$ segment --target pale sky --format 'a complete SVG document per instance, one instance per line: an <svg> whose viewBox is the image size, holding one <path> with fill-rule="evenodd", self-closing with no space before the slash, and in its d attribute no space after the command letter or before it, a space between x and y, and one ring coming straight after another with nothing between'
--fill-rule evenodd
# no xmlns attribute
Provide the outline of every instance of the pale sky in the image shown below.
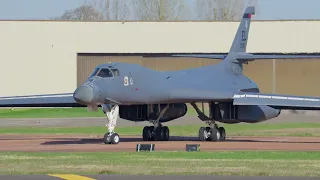
<svg viewBox="0 0 320 180"><path fill-rule="evenodd" d="M2 20L6 19L13 20L22 20L44 19L52 17L60 16L66 10L74 8L81 5L85 0L0 0L0 19ZM320 0L259 0L259 8L256 15L253 19L262 20L272 20L295 19L320 19L320 13L319 9L320 5Z"/></svg>

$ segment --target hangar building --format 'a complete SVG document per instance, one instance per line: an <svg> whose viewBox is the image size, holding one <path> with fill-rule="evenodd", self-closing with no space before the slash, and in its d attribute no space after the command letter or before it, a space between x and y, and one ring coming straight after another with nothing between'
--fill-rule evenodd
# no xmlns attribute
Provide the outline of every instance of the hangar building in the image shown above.
<svg viewBox="0 0 320 180"><path fill-rule="evenodd" d="M84 81L96 65L107 62L121 62L138 63L150 68L162 71L182 69L202 66L219 62L219 60L173 58L143 58L143 54L158 53L224 53L228 52L238 26L240 22L81 22L59 21L0 21L0 41L1 57L0 76L2 84L0 91L0 96L26 95L39 94L73 92L76 87ZM253 21L250 30L247 52L255 53L320 53L320 21ZM258 83L262 92L272 92L288 94L319 96L320 92L319 79L320 60L277 60L274 65L272 60L253 61L245 66L245 73Z"/></svg>

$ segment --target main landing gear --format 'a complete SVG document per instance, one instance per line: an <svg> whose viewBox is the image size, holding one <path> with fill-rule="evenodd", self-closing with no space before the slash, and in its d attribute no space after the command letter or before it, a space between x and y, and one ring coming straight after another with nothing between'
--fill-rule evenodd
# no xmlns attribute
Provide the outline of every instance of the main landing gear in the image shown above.
<svg viewBox="0 0 320 180"><path fill-rule="evenodd" d="M222 127L218 127L218 126L215 122L211 121L208 122L209 126L210 127L201 127L199 130L199 140L202 141L213 141L215 142L220 141L224 141L226 137L226 132L224 128Z"/></svg>
<svg viewBox="0 0 320 180"><path fill-rule="evenodd" d="M119 106L117 105L111 106L113 105L103 105L102 108L104 113L106 114L108 121L107 125L106 125L108 129L108 133L105 134L103 140L105 144L118 144L120 141L120 136L115 132L114 131L118 117L119 113Z"/></svg>
<svg viewBox="0 0 320 180"><path fill-rule="evenodd" d="M142 136L144 141L168 141L170 136L169 133L169 128L166 126L162 126L162 125L159 121L163 116L169 107L169 103L160 113L157 119L149 122L154 123L154 126L145 126L143 129L143 131Z"/></svg>
<svg viewBox="0 0 320 180"><path fill-rule="evenodd" d="M169 128L166 126L162 126L161 123L158 127L152 126L145 126L143 129L143 134L142 134L144 142L145 141L168 141L169 139Z"/></svg>
<svg viewBox="0 0 320 180"><path fill-rule="evenodd" d="M203 121L206 121L209 126L207 127L201 127L199 130L199 134L198 134L200 142L201 141L216 141L214 142L220 141L224 141L226 138L226 132L224 128L222 127L217 127L219 126L215 123L214 119L216 119L216 116L212 115L209 118L208 116L204 114L204 107L202 102L202 112L195 103L191 103L191 104L196 111L198 115L198 118ZM211 111L215 108L211 105L209 109Z"/></svg>

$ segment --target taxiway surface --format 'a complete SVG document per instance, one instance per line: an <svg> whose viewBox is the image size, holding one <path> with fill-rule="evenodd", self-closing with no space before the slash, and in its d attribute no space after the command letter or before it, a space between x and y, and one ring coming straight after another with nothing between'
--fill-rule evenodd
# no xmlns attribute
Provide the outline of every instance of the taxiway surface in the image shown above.
<svg viewBox="0 0 320 180"><path fill-rule="evenodd" d="M0 118L0 128L8 127L17 126L44 127L72 127L95 126L105 126L106 122L106 117L100 117L98 118ZM278 117L274 119L266 121L261 123L278 123L299 122L320 122L319 115L311 113L307 114L292 114L285 112ZM166 123L164 124L168 126L175 125L199 124L205 124L201 121L200 121L196 115L192 116L186 116ZM138 122L138 123L122 119L117 120L117 127L132 126L144 126L151 124L148 122Z"/></svg>
<svg viewBox="0 0 320 180"><path fill-rule="evenodd" d="M14 151L35 152L39 152L43 151L48 152L62 152L66 151L79 152L131 152L136 151L136 145L141 144L150 143L155 144L155 151L185 151L186 144L200 144L201 151L233 150L271 150L294 151L319 151L320 147L320 139L317 137L242 137L229 137L225 142L200 142L197 137L170 137L170 141L163 142L163 141L158 142L152 141L147 142L142 140L141 136L122 136L120 144L114 145L105 145L102 141L102 137L95 137L72 135L22 135L24 136L16 135L0 135L0 151Z"/></svg>
<svg viewBox="0 0 320 180"><path fill-rule="evenodd" d="M170 141L164 142L156 142L152 141L148 142L142 141L142 136L121 136L121 142L116 145L105 145L102 141L102 136L76 135L0 135L0 151L135 151L136 144L147 143L153 143L156 147L156 151L163 150L185 150L186 144L200 144L201 151L224 150L279 150L302 151L319 151L320 147L320 137L232 137L228 137L226 141L222 142L199 142L197 137L170 137ZM11 126L44 126L48 127L97 126L105 126L105 118L73 118L69 119L0 119L0 128L3 128ZM261 123L297 122L319 122L318 116L295 114L285 114L274 119ZM195 117L187 116L167 123L164 125L201 124L205 124ZM147 122L143 122L137 123L119 119L116 127L129 126L138 126L151 125Z"/></svg>

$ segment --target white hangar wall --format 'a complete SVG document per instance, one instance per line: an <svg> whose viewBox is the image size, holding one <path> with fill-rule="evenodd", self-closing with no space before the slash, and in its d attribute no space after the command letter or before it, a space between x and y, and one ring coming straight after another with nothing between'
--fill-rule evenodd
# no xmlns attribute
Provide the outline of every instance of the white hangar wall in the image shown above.
<svg viewBox="0 0 320 180"><path fill-rule="evenodd" d="M0 96L23 95L55 93L73 92L77 85L76 58L78 53L160 53L183 52L228 52L238 26L239 22L115 22L66 22L44 21L0 21L0 42L1 56L0 76L2 84L0 91ZM247 52L272 52L287 53L310 52L320 52L320 34L320 21L254 21L251 26Z"/></svg>

